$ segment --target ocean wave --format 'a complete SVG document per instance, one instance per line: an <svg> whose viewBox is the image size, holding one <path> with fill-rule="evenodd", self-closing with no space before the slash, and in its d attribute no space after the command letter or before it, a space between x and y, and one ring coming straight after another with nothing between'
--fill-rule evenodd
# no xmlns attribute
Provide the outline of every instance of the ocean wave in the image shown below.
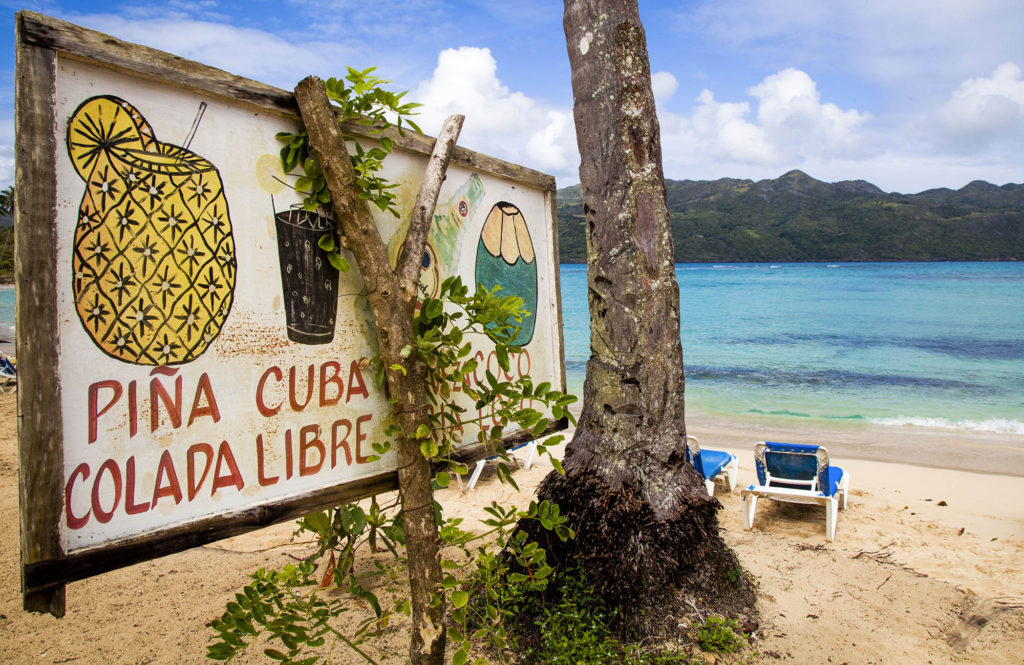
<svg viewBox="0 0 1024 665"><path fill-rule="evenodd" d="M832 420L855 421L859 421L864 420L864 417L858 414L848 415L813 415L808 413L796 412L785 410L765 410L756 408L752 408L745 411L747 413L759 415L778 416L797 418Z"/></svg>
<svg viewBox="0 0 1024 665"><path fill-rule="evenodd" d="M954 430L965 430L1003 434L1024 435L1024 422L1006 419L990 419L981 421L971 420L953 420L937 417L912 417L899 416L886 418L872 418L867 420L872 423L890 427L923 427Z"/></svg>

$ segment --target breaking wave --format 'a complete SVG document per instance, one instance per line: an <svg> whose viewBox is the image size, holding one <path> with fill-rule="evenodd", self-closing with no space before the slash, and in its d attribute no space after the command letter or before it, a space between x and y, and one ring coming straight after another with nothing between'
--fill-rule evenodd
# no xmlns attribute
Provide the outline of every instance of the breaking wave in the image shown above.
<svg viewBox="0 0 1024 665"><path fill-rule="evenodd" d="M1024 436L1024 422L1007 419L990 419L981 421L971 420L953 420L945 418L896 416L885 418L870 418L868 422L890 427L923 427L939 429L962 430L1018 435Z"/></svg>

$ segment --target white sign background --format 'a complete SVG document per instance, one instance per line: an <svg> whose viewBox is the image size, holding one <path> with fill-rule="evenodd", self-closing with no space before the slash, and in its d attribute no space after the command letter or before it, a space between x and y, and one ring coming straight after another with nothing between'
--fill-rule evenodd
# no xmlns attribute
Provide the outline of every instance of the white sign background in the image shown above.
<svg viewBox="0 0 1024 665"><path fill-rule="evenodd" d="M371 476L395 467L394 452L369 463L370 443L380 440L388 408L365 363L376 351L357 268L340 276L336 333L331 344L301 344L288 340L274 214L301 200L288 188L272 197L257 181L257 163L264 154L276 155L282 145L274 134L298 129L295 121L58 55L57 64L57 255L59 358L64 438L65 508L61 525L62 546L70 553ZM183 146L202 101L208 105L188 149L213 163L219 171L230 213L237 269L232 306L219 335L202 355L190 362L158 369L120 361L104 353L86 332L76 310L72 270L75 231L85 185L67 155L67 121L82 102L97 95L115 95L130 103L144 116L160 142ZM537 328L522 357L512 359L513 374L527 370L535 379L562 388L552 211L543 190L453 164L439 196L438 213L475 174L483 190L468 209L450 266L442 266L441 278L456 273L472 286L480 232L491 208L498 202L511 202L522 212L537 256ZM408 219L427 157L397 150L385 163L384 176L399 184L397 208ZM181 422L176 427L166 401L157 399L155 429L151 391L155 381L173 398L179 381ZM400 220L374 210L384 241L394 248L404 230ZM477 359L497 374L498 366L486 344L478 341ZM313 396L302 409L291 406L288 372L295 373L295 402L301 407L310 388ZM326 401L335 403L320 407L320 371L326 366ZM90 443L90 422L97 433ZM312 367L314 386L306 381Z"/></svg>

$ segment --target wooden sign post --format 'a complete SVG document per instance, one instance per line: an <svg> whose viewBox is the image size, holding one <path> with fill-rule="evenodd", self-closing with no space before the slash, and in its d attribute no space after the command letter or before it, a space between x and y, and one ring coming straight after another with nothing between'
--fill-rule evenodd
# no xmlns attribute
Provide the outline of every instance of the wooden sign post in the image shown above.
<svg viewBox="0 0 1024 665"><path fill-rule="evenodd" d="M317 242L334 228L334 220L302 209L294 175L281 172L276 133L297 131L298 113L293 94L30 12L20 12L17 24L17 335L23 589L26 609L63 615L65 583L393 489L397 485L394 452L376 459L370 445L382 439L390 407L372 380L367 361L376 354L372 318L359 272L338 273ZM419 282L432 295L449 274L523 297L530 312L516 342L524 348L510 369L565 390L558 281L554 178L456 147L434 214ZM391 251L399 250L433 141L427 136L393 134L395 149L382 174L397 185L399 218L380 213L374 218ZM480 338L473 355L484 371L501 372L492 349ZM471 461L490 454L477 444L460 449L462 460ZM513 431L505 445L531 438L529 432ZM369 145L374 140L356 127L345 128Z"/></svg>

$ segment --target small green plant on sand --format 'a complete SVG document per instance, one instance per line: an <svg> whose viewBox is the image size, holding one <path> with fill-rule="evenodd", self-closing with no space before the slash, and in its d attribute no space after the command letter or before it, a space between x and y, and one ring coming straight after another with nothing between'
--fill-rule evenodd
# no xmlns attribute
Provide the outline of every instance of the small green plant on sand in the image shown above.
<svg viewBox="0 0 1024 665"><path fill-rule="evenodd" d="M744 636L736 620L728 619L715 615L709 615L699 627L696 640L704 651L731 653L744 646Z"/></svg>
<svg viewBox="0 0 1024 665"><path fill-rule="evenodd" d="M510 576L497 592L501 599L496 603L510 628L506 654L492 653L493 657L501 662L553 665L603 665L610 663L625 665L667 665L698 664L704 662L691 655L656 644L645 646L616 637L611 627L616 618L616 611L607 606L586 581L581 567L574 566L551 574L548 587L539 593L537 588L521 578L514 582ZM486 618L477 616L475 622L483 622ZM510 652L515 656L505 661Z"/></svg>

